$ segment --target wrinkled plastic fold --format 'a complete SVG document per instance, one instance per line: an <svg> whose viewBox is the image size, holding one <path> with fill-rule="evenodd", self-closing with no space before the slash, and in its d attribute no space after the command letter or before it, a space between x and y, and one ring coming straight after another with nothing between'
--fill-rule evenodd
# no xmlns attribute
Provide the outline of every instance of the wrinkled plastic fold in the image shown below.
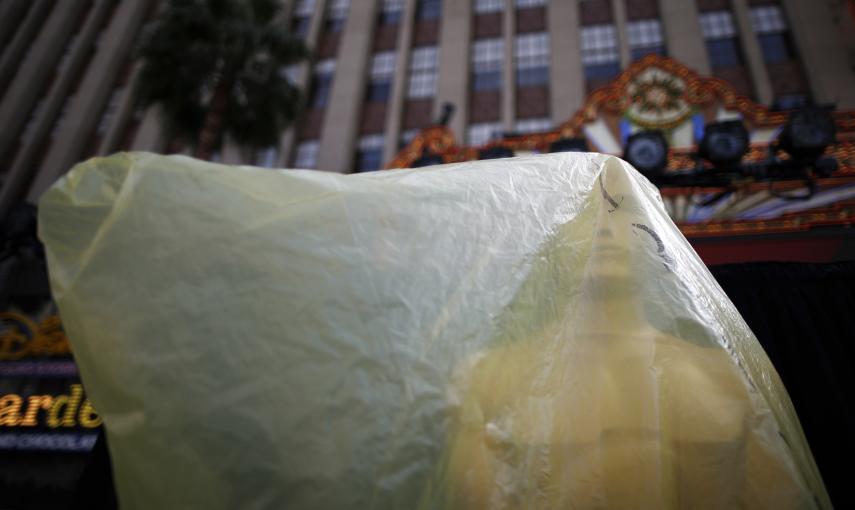
<svg viewBox="0 0 855 510"><path fill-rule="evenodd" d="M666 213L656 188L621 159L595 154L563 153L354 175L227 166L176 156L124 153L79 164L43 196L39 205L40 235L46 245L52 288L89 396L105 422L121 508L459 509L718 508L831 508L829 500L786 391L755 337Z"/></svg>

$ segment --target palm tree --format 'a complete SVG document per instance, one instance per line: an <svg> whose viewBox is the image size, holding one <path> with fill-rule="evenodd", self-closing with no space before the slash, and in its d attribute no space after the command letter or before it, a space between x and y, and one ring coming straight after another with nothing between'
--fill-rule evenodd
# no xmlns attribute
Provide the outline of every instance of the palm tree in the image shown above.
<svg viewBox="0 0 855 510"><path fill-rule="evenodd" d="M195 145L194 157L209 160L226 136L242 145L256 148L275 145L281 132L295 119L301 104L301 94L285 77L284 68L305 59L308 52L302 41L290 34L281 19L278 0L170 0L162 12L148 29L139 51L143 63L137 83L138 98L144 107L155 105L160 106L166 135L171 138L178 136Z"/></svg>

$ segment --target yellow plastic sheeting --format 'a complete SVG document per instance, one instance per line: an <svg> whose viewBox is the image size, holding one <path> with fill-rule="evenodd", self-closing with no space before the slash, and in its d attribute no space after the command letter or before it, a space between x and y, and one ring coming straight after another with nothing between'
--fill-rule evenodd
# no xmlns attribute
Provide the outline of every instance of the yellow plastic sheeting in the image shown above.
<svg viewBox="0 0 855 510"><path fill-rule="evenodd" d="M39 227L47 248L52 286L90 397L106 424L122 508L463 509L660 508L830 508L830 503L785 390L756 339L666 213L655 188L620 159L594 154L565 153L348 176L309 171L274 171L145 154L121 154L80 164L41 198Z"/></svg>

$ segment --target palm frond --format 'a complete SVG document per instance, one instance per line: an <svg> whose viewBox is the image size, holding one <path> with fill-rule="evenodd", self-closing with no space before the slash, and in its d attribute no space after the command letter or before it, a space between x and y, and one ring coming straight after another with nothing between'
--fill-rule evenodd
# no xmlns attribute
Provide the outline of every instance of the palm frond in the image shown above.
<svg viewBox="0 0 855 510"><path fill-rule="evenodd" d="M167 135L182 137L192 142L198 140L206 116L210 111L213 90L225 81L228 92L219 141L226 135L245 145L262 146L274 144L284 129L296 118L302 95L278 70L307 58L308 51L302 41L289 33L286 25L279 22L279 3L275 0L170 0L163 12L146 30L137 54L143 62L137 85L138 99L143 106L160 105Z"/></svg>

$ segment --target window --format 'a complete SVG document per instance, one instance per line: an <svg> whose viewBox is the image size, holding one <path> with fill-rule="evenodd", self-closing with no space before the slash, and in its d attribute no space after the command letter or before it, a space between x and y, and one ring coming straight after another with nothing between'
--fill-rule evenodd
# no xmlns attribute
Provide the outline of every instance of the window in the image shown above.
<svg viewBox="0 0 855 510"><path fill-rule="evenodd" d="M412 49L409 70L409 80L407 98L420 98L431 97L435 95L436 86L437 58L437 46L425 46Z"/></svg>
<svg viewBox="0 0 855 510"><path fill-rule="evenodd" d="M758 33L767 33L786 32L787 26L781 8L776 5L765 5L767 6L753 7L750 12L753 30Z"/></svg>
<svg viewBox="0 0 855 510"><path fill-rule="evenodd" d="M394 51L388 51L373 54L371 62L369 83L367 89L367 102L382 102L387 100L390 95L394 72L396 55Z"/></svg>
<svg viewBox="0 0 855 510"><path fill-rule="evenodd" d="M309 102L312 108L320 109L326 107L328 101L334 75L336 62L335 59L327 59L318 62L314 71L314 78Z"/></svg>
<svg viewBox="0 0 855 510"><path fill-rule="evenodd" d="M470 125L467 130L467 141L470 146L480 146L485 144L502 131L502 123L480 123Z"/></svg>
<svg viewBox="0 0 855 510"><path fill-rule="evenodd" d="M527 86L546 85L549 80L549 38L546 32L516 35L515 46L516 80L517 86Z"/></svg>
<svg viewBox="0 0 855 510"><path fill-rule="evenodd" d="M775 4L751 8L750 12L753 30L757 34L759 43L766 62L771 64L785 62L792 59L795 54L790 43L787 25L781 8Z"/></svg>
<svg viewBox="0 0 855 510"><path fill-rule="evenodd" d="M379 21L380 25L394 25L400 23L403 10L403 0L383 0L381 4L380 17Z"/></svg>
<svg viewBox="0 0 855 510"><path fill-rule="evenodd" d="M729 11L711 11L700 14L700 23L702 34L705 39L717 39L735 37L737 32L734 23L732 15Z"/></svg>
<svg viewBox="0 0 855 510"><path fill-rule="evenodd" d="M327 7L326 23L325 27L328 32L339 32L343 29L347 16L349 5L349 0L329 0Z"/></svg>
<svg viewBox="0 0 855 510"><path fill-rule="evenodd" d="M504 46L502 38L492 38L490 39L483 39L473 42L471 57L472 79L472 89L477 91L484 90L493 90L500 89L502 84L502 70L504 58Z"/></svg>
<svg viewBox="0 0 855 510"><path fill-rule="evenodd" d="M298 145L295 158L294 165L297 168L310 169L314 169L316 168L319 149L319 142L316 140L302 142Z"/></svg>
<svg viewBox="0 0 855 510"><path fill-rule="evenodd" d="M581 30L582 50L582 59L586 80L604 80L617 75L620 71L619 53L617 35L615 26L610 24L583 26Z"/></svg>
<svg viewBox="0 0 855 510"><path fill-rule="evenodd" d="M525 134L545 132L552 129L552 121L548 118L533 118L531 119L522 119L517 121L514 126L514 132L521 134Z"/></svg>
<svg viewBox="0 0 855 510"><path fill-rule="evenodd" d="M791 94L787 95L777 96L774 100L772 106L772 111L782 111L793 110L805 107L808 103L808 96L805 94Z"/></svg>
<svg viewBox="0 0 855 510"><path fill-rule="evenodd" d="M741 64L741 60L738 40L736 36L737 32L732 15L729 11L712 11L701 13L700 18L701 31L706 42L712 68L733 67Z"/></svg>
<svg viewBox="0 0 855 510"><path fill-rule="evenodd" d="M314 10L314 0L297 0L294 10L291 26L291 28L295 35L301 37L305 37L308 31Z"/></svg>
<svg viewBox="0 0 855 510"><path fill-rule="evenodd" d="M297 87L299 86L300 66L299 64L293 64L295 65L284 66L280 68L279 72L280 76L286 79L291 86Z"/></svg>
<svg viewBox="0 0 855 510"><path fill-rule="evenodd" d="M504 0L475 0L475 4L474 9L476 13L500 12L504 10Z"/></svg>
<svg viewBox="0 0 855 510"><path fill-rule="evenodd" d="M417 0L415 17L417 21L422 21L438 19L441 14L441 0Z"/></svg>
<svg viewBox="0 0 855 510"><path fill-rule="evenodd" d="M267 168L272 168L276 165L276 161L278 157L278 148L275 146L269 146L255 151L253 161L255 166Z"/></svg>
<svg viewBox="0 0 855 510"><path fill-rule="evenodd" d="M516 0L515 3L517 8L521 8L534 7L542 6L546 4L546 0Z"/></svg>
<svg viewBox="0 0 855 510"><path fill-rule="evenodd" d="M359 172L371 171L380 169L382 162L382 157L384 141L384 136L381 134L374 134L361 137L358 142L358 148L356 156L356 170Z"/></svg>
<svg viewBox="0 0 855 510"><path fill-rule="evenodd" d="M728 39L712 40L707 40L707 47L712 67L717 68L737 66L741 64L741 59L739 55L739 48L737 40L733 37Z"/></svg>
<svg viewBox="0 0 855 510"><path fill-rule="evenodd" d="M664 38L661 23L658 19L648 19L644 20L631 21L627 25L628 43L630 50L632 60L635 61L648 54L665 55Z"/></svg>

